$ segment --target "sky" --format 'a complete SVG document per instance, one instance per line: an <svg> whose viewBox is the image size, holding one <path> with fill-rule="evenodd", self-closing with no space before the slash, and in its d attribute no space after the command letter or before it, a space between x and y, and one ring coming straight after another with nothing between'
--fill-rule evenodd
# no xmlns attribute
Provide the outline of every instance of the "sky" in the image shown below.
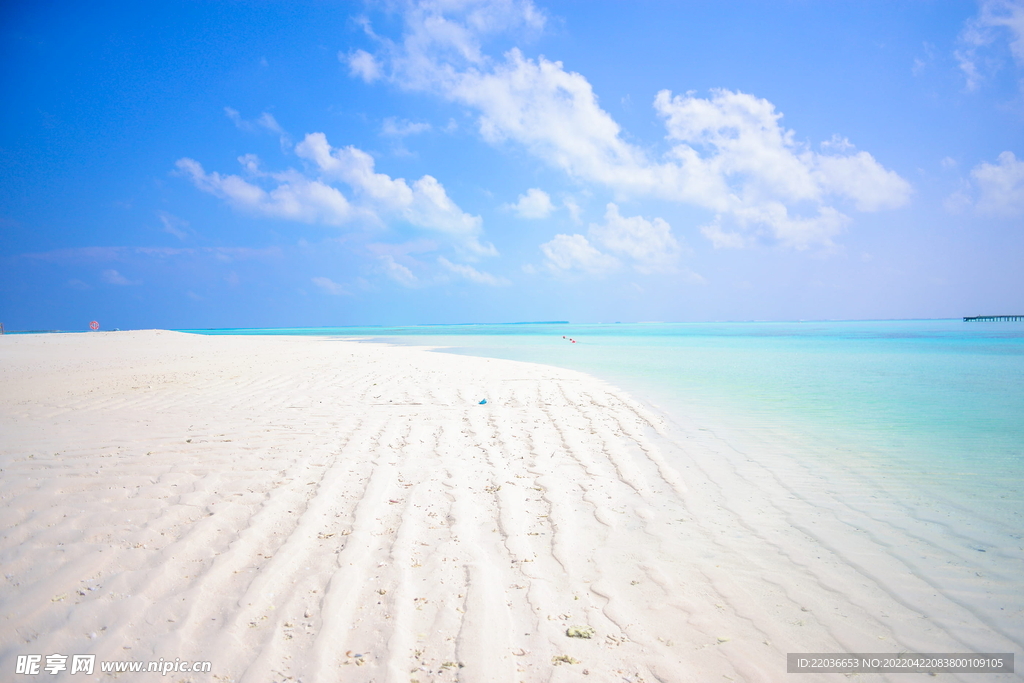
<svg viewBox="0 0 1024 683"><path fill-rule="evenodd" d="M763 0L737 2L462 0L350 2L35 2L4 2L0 17L0 320L8 330L114 328L295 327L537 321L601 322L933 318L1024 312L1024 2Z"/></svg>

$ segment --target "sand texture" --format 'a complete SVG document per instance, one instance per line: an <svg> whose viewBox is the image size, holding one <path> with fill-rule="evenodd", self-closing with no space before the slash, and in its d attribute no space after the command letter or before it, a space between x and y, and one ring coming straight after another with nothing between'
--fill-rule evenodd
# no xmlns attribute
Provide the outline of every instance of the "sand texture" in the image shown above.
<svg viewBox="0 0 1024 683"><path fill-rule="evenodd" d="M579 373L542 366L333 339L304 337L207 337L168 331L0 337L0 567L0 680L86 680L82 675L13 676L18 654L91 653L101 660L209 659L213 673L122 676L117 680L426 683L430 681L783 681L787 652L1020 651L1019 623L995 619L1005 595L944 592L914 567L937 546L912 526L888 520L884 495L858 505L838 504L812 472L789 471L785 477L698 427L671 433L662 416L615 388ZM958 586L973 574L1007 572L1008 558L958 546L953 532L939 562ZM847 680L846 676L800 676L799 680ZM976 680L1017 680L992 674Z"/></svg>

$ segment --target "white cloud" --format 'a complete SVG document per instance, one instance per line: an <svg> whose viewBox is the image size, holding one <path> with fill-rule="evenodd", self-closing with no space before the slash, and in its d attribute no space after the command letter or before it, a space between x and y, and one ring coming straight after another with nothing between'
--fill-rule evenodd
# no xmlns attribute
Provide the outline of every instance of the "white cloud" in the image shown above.
<svg viewBox="0 0 1024 683"><path fill-rule="evenodd" d="M256 155L244 155L238 160L251 179L214 172L207 173L199 162L188 158L180 159L175 166L199 189L222 199L238 210L257 215L303 222L339 226L357 221L381 224L397 220L447 237L452 245L470 257L490 256L498 254L493 245L481 242L482 218L464 212L449 198L443 186L434 177L426 175L410 184L402 179L375 172L375 162L370 155L352 146L340 149L332 148L323 133L311 133L295 147L295 153L315 166L316 179L293 169L278 173L262 172ZM345 182L355 195L351 200L331 183Z"/></svg>
<svg viewBox="0 0 1024 683"><path fill-rule="evenodd" d="M824 141L820 144L821 148L827 150L834 150L840 152L840 153L849 151L855 148L855 147L848 139L837 134L834 134L830 140Z"/></svg>
<svg viewBox="0 0 1024 683"><path fill-rule="evenodd" d="M426 175L409 185L404 179L393 179L388 175L374 172L375 162L370 155L354 147L332 148L323 133L311 133L295 147L296 155L315 163L324 179L341 180L348 184L376 211L397 216L415 226L448 235L461 248L474 256L488 256L498 254L493 245L480 243L479 238L482 232L482 218L463 212L447 195L442 185L432 176Z"/></svg>
<svg viewBox="0 0 1024 683"><path fill-rule="evenodd" d="M432 128L431 124L423 122L412 122L403 120L399 120L394 117L388 117L384 119L381 131L383 135L391 137L403 137L430 131Z"/></svg>
<svg viewBox="0 0 1024 683"><path fill-rule="evenodd" d="M944 208L951 213L961 213L973 208L978 214L1000 217L1014 217L1024 215L1024 160L1018 160L1012 151L1004 151L997 157L997 163L981 162L970 171L970 179L961 179L959 187L943 201Z"/></svg>
<svg viewBox="0 0 1024 683"><path fill-rule="evenodd" d="M716 89L708 100L687 95L672 97L668 91L659 92L654 106L665 119L670 138L680 141L672 152L687 164L704 167L719 189L724 185L731 197L720 196L715 200L728 202L728 212L738 214L757 214L776 217L783 223L769 222L778 237L783 238L785 222L802 219L789 217L789 208L801 202L812 202L827 214L829 196L850 200L860 212L896 208L907 203L911 190L909 184L893 171L885 170L868 152L846 153L853 147L847 139L835 136L825 147L841 154L818 154L794 142L794 133L779 126L781 116L770 102L744 93ZM710 150L702 158L697 155L697 149ZM791 205L783 212L779 212L779 205Z"/></svg>
<svg viewBox="0 0 1024 683"><path fill-rule="evenodd" d="M403 15L406 31L399 43L376 36L367 23L363 25L367 33L381 43L384 59L390 67L393 77L416 87L429 88L437 79L439 62L463 67L485 64L489 59L482 51L481 40L487 36L511 32L525 34L541 32L546 22L546 15L529 0L429 0L420 2L405 2ZM361 50L346 58L354 72L365 79L365 70L378 77L384 72L377 58L367 53L364 57ZM364 67L372 60L375 67Z"/></svg>
<svg viewBox="0 0 1024 683"><path fill-rule="evenodd" d="M1024 161L1018 160L1012 152L1005 151L998 155L998 164L981 163L971 171L971 176L977 186L979 194L975 208L981 213L1002 216L1015 216L1024 214Z"/></svg>
<svg viewBox="0 0 1024 683"><path fill-rule="evenodd" d="M909 184L893 171L884 169L869 153L861 151L857 153L844 156L833 156L815 155L816 178L822 189L849 198L859 211L868 212L899 208L908 201L911 190Z"/></svg>
<svg viewBox="0 0 1024 683"><path fill-rule="evenodd" d="M506 54L506 60L489 71L468 70L446 85L445 93L448 97L478 110L480 131L484 138L494 143L510 140L525 145L532 153L575 178L620 186L627 191L649 191L660 182L656 170L641 151L621 139L619 126L598 104L589 82L579 74L565 71L561 63L540 58L536 61L525 58L517 49Z"/></svg>
<svg viewBox="0 0 1024 683"><path fill-rule="evenodd" d="M573 222L578 224L582 222L581 219L582 209L574 199L570 198L565 198L563 201L563 205L568 211Z"/></svg>
<svg viewBox="0 0 1024 683"><path fill-rule="evenodd" d="M176 167L190 178L197 188L225 200L235 208L253 214L309 223L319 223L338 226L350 221L357 214L342 193L335 188L318 181L309 179L294 171L285 172L274 177L280 183L269 192L235 175L222 175L216 172L207 173L197 161L184 157L177 162Z"/></svg>
<svg viewBox="0 0 1024 683"><path fill-rule="evenodd" d="M291 139L289 135L279 124L273 115L267 112L263 112L256 120L252 121L246 120L242 118L240 112L230 107L224 107L224 111L226 115L234 124L239 130L247 132L257 132L260 128L278 135L283 149L289 147L291 143Z"/></svg>
<svg viewBox="0 0 1024 683"><path fill-rule="evenodd" d="M164 231L183 241L189 236L189 222L163 210L157 212L159 218L164 227Z"/></svg>
<svg viewBox="0 0 1024 683"><path fill-rule="evenodd" d="M989 0L983 4L983 16L986 21L993 26L1006 28L1010 35L1009 45L1015 60L1018 64L1024 63L1024 4L1018 0Z"/></svg>
<svg viewBox="0 0 1024 683"><path fill-rule="evenodd" d="M438 263L451 272L467 280L480 284L491 286L505 286L511 284L508 280L504 278L497 277L489 273L480 271L468 265L453 263L443 256L438 258Z"/></svg>
<svg viewBox="0 0 1024 683"><path fill-rule="evenodd" d="M604 224L591 224L589 230L590 237L610 251L631 258L637 270L644 273L659 271L672 270L678 260L680 252L680 245L672 234L670 225L659 217L650 222L641 216L625 217L620 215L618 207L613 203L608 203Z"/></svg>
<svg viewBox="0 0 1024 683"><path fill-rule="evenodd" d="M482 218L462 212L447 195L442 185L432 176L427 175L414 182L412 186L412 201L409 205L401 207L403 214L411 224L446 233L461 240L462 246L475 255L496 255L497 251L490 243L482 244L478 241L478 236L481 232Z"/></svg>
<svg viewBox="0 0 1024 683"><path fill-rule="evenodd" d="M284 134L285 132L278 123L273 115L267 112L263 112L257 120L257 124L269 131L280 134Z"/></svg>
<svg viewBox="0 0 1024 683"><path fill-rule="evenodd" d="M556 234L555 238L541 246L548 268L555 272L574 270L599 274L621 267L620 257L633 265L634 269L644 273L675 270L682 250L668 222L662 218L647 219L642 216L624 217L614 204L607 204L603 223L590 223L589 239L581 234ZM601 246L611 254L600 251L594 244Z"/></svg>
<svg viewBox="0 0 1024 683"><path fill-rule="evenodd" d="M814 245L828 246L832 245L832 238L841 233L852 220L831 206L820 206L816 216L791 216L784 205L778 202L770 202L764 205L751 208L737 215L738 225L771 225L774 235L782 243L797 249L806 249Z"/></svg>
<svg viewBox="0 0 1024 683"><path fill-rule="evenodd" d="M116 270L112 269L105 270L101 272L101 279L108 284L120 286L128 286L141 284L139 281L131 281Z"/></svg>
<svg viewBox="0 0 1024 683"><path fill-rule="evenodd" d="M504 207L515 211L521 218L528 219L540 219L547 218L555 209L549 195L541 189L535 188L529 188L525 194L519 195L518 200L515 204L504 205Z"/></svg>
<svg viewBox="0 0 1024 683"><path fill-rule="evenodd" d="M1020 0L981 0L979 14L967 21L959 37L960 48L953 52L964 75L967 90L976 90L984 79L1000 67L999 60L985 49L1005 38L1014 61L1019 66L1024 65L1024 3Z"/></svg>
<svg viewBox="0 0 1024 683"><path fill-rule="evenodd" d="M235 125L239 130L243 130L249 132L255 128L252 123L242 119L240 113L236 110L230 107L224 107L224 113Z"/></svg>
<svg viewBox="0 0 1024 683"><path fill-rule="evenodd" d="M861 212L901 207L909 200L910 185L895 172L885 169L867 152L849 153L853 145L838 135L815 154L778 123L781 116L770 102L741 92L714 90L708 99L660 91L653 106L665 122L671 149L659 160L625 139L616 121L600 107L590 84L582 74L567 71L560 62L528 58L515 48L498 61L483 53L481 39L507 26L541 28L544 20L530 2L453 2L413 3L405 13L405 35L400 43L386 42L378 57L388 64L391 81L405 88L430 91L477 111L481 136L495 144L514 142L575 179L605 185L621 196L652 196L690 204L712 211L718 221L744 237L744 245L761 235L798 248L829 244L836 231L850 222L834 204L845 201Z"/></svg>
<svg viewBox="0 0 1024 683"><path fill-rule="evenodd" d="M747 238L741 234L734 232L727 232L722 229L720 220L716 220L711 223L700 227L701 232L712 244L716 249L721 248L732 248L736 249L745 247L748 243Z"/></svg>
<svg viewBox="0 0 1024 683"><path fill-rule="evenodd" d="M603 273L616 269L619 265L618 260L611 256L604 254L591 245L585 236L577 234L570 235L558 234L550 241L539 246L546 258L546 263L551 270L556 272L563 271L578 270L590 273Z"/></svg>
<svg viewBox="0 0 1024 683"><path fill-rule="evenodd" d="M310 280L317 286L325 292L331 295L338 296L347 295L349 294L342 285L339 284L326 277L314 277Z"/></svg>
<svg viewBox="0 0 1024 683"><path fill-rule="evenodd" d="M349 55L342 53L338 55L340 61L348 64L351 75L361 77L366 83L371 83L381 77L381 68L374 56L363 50L360 49Z"/></svg>
<svg viewBox="0 0 1024 683"><path fill-rule="evenodd" d="M974 49L954 50L954 57L957 61L959 67L963 73L965 80L965 88L969 91L973 91L977 89L982 79L976 62L977 60Z"/></svg>
<svg viewBox="0 0 1024 683"><path fill-rule="evenodd" d="M416 287L420 284L419 280L407 266L398 263L392 255L384 255L379 258L384 274L403 286L411 288Z"/></svg>

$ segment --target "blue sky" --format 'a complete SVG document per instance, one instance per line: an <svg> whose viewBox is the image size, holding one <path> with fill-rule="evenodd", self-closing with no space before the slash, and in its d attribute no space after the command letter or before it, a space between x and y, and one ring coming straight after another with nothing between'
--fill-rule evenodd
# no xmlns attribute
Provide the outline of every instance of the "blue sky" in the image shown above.
<svg viewBox="0 0 1024 683"><path fill-rule="evenodd" d="M10 329L83 329L95 318L106 328L263 327L567 320L574 322L833 319L943 317L1024 311L1024 2L547 2L518 0L393 2L6 3L0 13L0 118L0 320Z"/></svg>

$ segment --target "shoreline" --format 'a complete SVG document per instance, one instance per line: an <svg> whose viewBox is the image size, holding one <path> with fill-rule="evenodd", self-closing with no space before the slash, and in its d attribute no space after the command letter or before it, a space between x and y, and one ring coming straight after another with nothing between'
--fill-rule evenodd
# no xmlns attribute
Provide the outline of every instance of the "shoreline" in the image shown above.
<svg viewBox="0 0 1024 683"><path fill-rule="evenodd" d="M839 500L819 488L820 477L771 452L755 458L696 424L670 427L667 420L621 390L583 373L547 366L320 337L204 336L163 330L79 335L17 335L0 339L1 398L4 531L0 553L7 577L0 599L0 670L13 669L18 654L93 653L100 659L191 659L212 661L213 673L228 680L464 681L567 680L636 681L779 680L785 673L786 652L997 652L1018 650L1020 616L1007 626L952 594L936 602L923 592L934 586L892 548L929 533L919 521L882 528L894 500ZM959 560L953 575L960 587L979 559L948 544L943 551ZM992 551L983 558L989 574L1017 557ZM573 627L594 628L591 638L567 637ZM1018 680L1012 675L986 675L985 681ZM898 676L865 675L864 680L898 680Z"/></svg>

